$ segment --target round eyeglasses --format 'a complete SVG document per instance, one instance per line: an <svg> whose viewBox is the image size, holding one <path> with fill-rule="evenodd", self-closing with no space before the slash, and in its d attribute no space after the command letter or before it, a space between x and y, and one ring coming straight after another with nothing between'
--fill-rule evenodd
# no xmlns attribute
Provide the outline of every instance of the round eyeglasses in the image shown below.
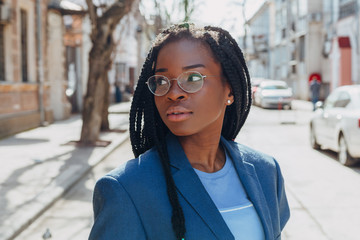
<svg viewBox="0 0 360 240"><path fill-rule="evenodd" d="M170 81L172 80L176 80L179 87L183 90L188 93L194 93L198 91L202 88L204 80L204 78L208 76L203 75L198 72L194 71L187 71L189 72L184 72L180 74L177 78L171 79L168 78L162 75L154 75L150 77L146 83L147 84L149 89L154 95L159 96L163 96L168 93L169 90L171 85Z"/></svg>

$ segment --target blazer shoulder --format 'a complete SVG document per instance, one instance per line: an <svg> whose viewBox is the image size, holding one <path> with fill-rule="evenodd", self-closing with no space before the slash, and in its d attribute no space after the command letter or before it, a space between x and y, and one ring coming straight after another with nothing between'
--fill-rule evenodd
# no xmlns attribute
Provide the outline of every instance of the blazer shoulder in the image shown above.
<svg viewBox="0 0 360 240"><path fill-rule="evenodd" d="M235 142L233 142L234 147L236 147L240 153L241 157L244 162L247 162L256 165L260 164L271 165L275 167L277 163L274 157L260 151L254 149L245 145Z"/></svg>
<svg viewBox="0 0 360 240"><path fill-rule="evenodd" d="M158 154L155 148L152 148L142 154L137 158L132 159L122 164L118 167L106 174L104 177L112 177L120 183L126 188L131 187L135 187L143 185L150 182L163 174L161 164L159 159Z"/></svg>

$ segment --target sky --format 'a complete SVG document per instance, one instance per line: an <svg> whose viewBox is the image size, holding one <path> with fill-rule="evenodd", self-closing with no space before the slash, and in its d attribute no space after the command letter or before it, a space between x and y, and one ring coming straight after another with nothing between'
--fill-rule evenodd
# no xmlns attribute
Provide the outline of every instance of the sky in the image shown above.
<svg viewBox="0 0 360 240"><path fill-rule="evenodd" d="M244 21L243 19L242 4L244 0L193 0L195 5L195 10L192 16L192 19L190 20L196 24L207 25L212 25L219 26L227 30L236 38L240 37L244 33L243 25ZM263 4L264 0L246 0L246 19L249 19L259 8ZM146 8L145 12L148 12L154 9L153 5L153 0L142 0L142 4ZM170 13L173 8L174 2L179 2L179 0L157 0L164 3ZM180 16L176 16L177 11L173 11L172 19L175 19L175 22L183 18Z"/></svg>
<svg viewBox="0 0 360 240"><path fill-rule="evenodd" d="M192 16L193 16L192 23L204 25L212 25L219 26L227 30L236 38L238 38L243 35L244 31L243 24L244 23L242 9L242 4L245 0L189 0L194 2L195 6L195 10ZM172 18L178 23L184 16L176 16L179 11L172 10L176 5L176 9L180 8L175 4L180 2L182 0L157 0L160 4L166 5L167 11L172 13ZM265 0L246 0L246 18L249 19L259 8L263 4ZM144 15L154 14L154 0L141 0L142 10ZM85 0L70 0L80 4L85 4ZM110 2L115 0L92 0L95 2Z"/></svg>
<svg viewBox="0 0 360 240"><path fill-rule="evenodd" d="M197 17L196 21L208 23L213 25L217 25L222 27L229 31L234 35L238 36L243 34L243 23L244 25L242 5L243 0L206 0L208 1L203 0L198 10L200 14L193 14ZM249 19L256 11L260 7L264 0L246 0L247 4L245 5L246 13L246 18Z"/></svg>

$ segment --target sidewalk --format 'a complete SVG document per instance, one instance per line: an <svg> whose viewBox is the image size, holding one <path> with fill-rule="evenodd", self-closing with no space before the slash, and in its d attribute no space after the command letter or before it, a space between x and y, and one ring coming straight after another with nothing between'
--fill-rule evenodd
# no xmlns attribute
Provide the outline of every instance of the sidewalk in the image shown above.
<svg viewBox="0 0 360 240"><path fill-rule="evenodd" d="M313 110L313 106L312 102L303 100L295 99L292 102L292 108L295 110L299 110L308 111L312 112Z"/></svg>
<svg viewBox="0 0 360 240"><path fill-rule="evenodd" d="M39 216L57 200L72 186L94 166L102 160L128 138L128 114L130 107L130 101L110 106L109 111L110 128L123 131L101 133L100 140L112 141L107 147L77 147L69 142L79 140L82 123L81 116L77 114L66 120L56 122L46 127L41 127L14 135L0 141L0 159L2 167L0 171L0 239L8 240L13 238Z"/></svg>

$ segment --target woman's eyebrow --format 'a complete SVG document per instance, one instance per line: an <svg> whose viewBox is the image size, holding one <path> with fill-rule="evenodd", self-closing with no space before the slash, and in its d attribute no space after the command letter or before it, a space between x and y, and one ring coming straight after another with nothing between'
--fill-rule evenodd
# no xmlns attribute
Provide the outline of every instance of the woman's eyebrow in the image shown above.
<svg viewBox="0 0 360 240"><path fill-rule="evenodd" d="M187 70L195 68L199 68L200 67L205 68L205 65L201 64L196 64L192 65L186 66L181 69L186 70ZM160 72L166 72L169 70L166 68L158 68L160 69L156 69L155 72L155 73Z"/></svg>
<svg viewBox="0 0 360 240"><path fill-rule="evenodd" d="M183 70L188 70L189 69L202 67L205 68L205 65L201 64L193 64L195 65L191 65L183 67Z"/></svg>
<svg viewBox="0 0 360 240"><path fill-rule="evenodd" d="M156 68L155 73L160 72L166 72L169 70L166 68L159 68L161 69L157 69Z"/></svg>

